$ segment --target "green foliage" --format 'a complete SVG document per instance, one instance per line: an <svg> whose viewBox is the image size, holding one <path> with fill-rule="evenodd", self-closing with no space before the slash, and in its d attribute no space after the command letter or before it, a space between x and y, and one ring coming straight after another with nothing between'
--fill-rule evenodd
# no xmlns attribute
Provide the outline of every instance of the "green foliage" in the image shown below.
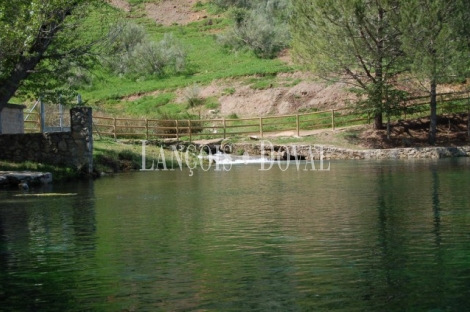
<svg viewBox="0 0 470 312"><path fill-rule="evenodd" d="M291 21L291 29L293 36L294 57L299 62L308 66L319 75L327 79L332 76L342 76L346 82L356 85L368 98L369 109L375 113L375 127L382 128L381 114L384 110L385 96L384 90L399 73L403 71L404 65L403 52L400 45L400 32L398 28L398 22L400 18L399 1L395 0L370 1L366 0L351 1L331 0L319 0L307 2L299 0L293 0L293 17Z"/></svg>
<svg viewBox="0 0 470 312"><path fill-rule="evenodd" d="M249 11L245 9L235 8L229 12L234 21L233 27L226 32L218 36L218 42L228 49L237 50L247 49L253 51L255 55L261 58L274 58L283 49L287 47L290 39L289 31L287 26L284 22L277 19L273 13L273 8L261 5Z"/></svg>
<svg viewBox="0 0 470 312"><path fill-rule="evenodd" d="M149 40L143 27L130 22L117 24L110 32L110 37L115 38L113 43L110 48L111 55L108 59L108 63L110 67L115 73L140 77L153 75L160 76L167 74L184 72L186 68L186 53L180 42L171 34L165 34L161 41L157 42Z"/></svg>
<svg viewBox="0 0 470 312"><path fill-rule="evenodd" d="M406 53L409 66L414 76L420 79L422 83L428 85L427 91L430 95L430 128L428 142L434 144L436 140L437 126L437 107L436 94L437 84L455 76L465 77L469 72L469 60L470 50L469 46L470 32L470 25L468 9L470 3L466 0L447 1L443 0L411 0L402 3L402 19L400 25L402 32L401 40L403 49Z"/></svg>
<svg viewBox="0 0 470 312"><path fill-rule="evenodd" d="M55 93L57 88L68 89L73 89L77 87L77 76L83 78L84 71L78 72L78 69L86 68L91 69L96 63L96 57L99 53L99 47L106 35L98 30L103 28L103 24L94 25L94 31L89 31L89 26L86 22L88 16L94 14L103 14L102 22L107 21L106 8L102 1L94 0L64 1L57 0L39 1L12 0L0 2L0 27L2 31L0 35L0 108L17 92L17 96L31 96L36 98L40 95L47 97L49 92ZM87 36L80 37L82 33L87 33ZM17 91L21 85L21 93Z"/></svg>
<svg viewBox="0 0 470 312"><path fill-rule="evenodd" d="M388 117L395 116L399 116L403 113L405 108L404 103L408 96L407 91L399 90L388 84L382 85L378 84L376 85L369 85L370 89L365 90L361 89L355 89L351 90L358 94L358 97L362 99L353 104L357 113L364 113L373 116L378 112L384 112ZM367 95L367 97L363 97L363 95Z"/></svg>
<svg viewBox="0 0 470 312"><path fill-rule="evenodd" d="M187 102L188 106L188 108L193 108L202 104L202 100L200 96L200 86L197 84L192 84L184 89L184 96Z"/></svg>
<svg viewBox="0 0 470 312"><path fill-rule="evenodd" d="M407 54L409 65L415 77L425 80L435 80L439 83L455 77L460 74L464 77L468 72L469 52L468 41L470 37L470 25L468 9L469 2L465 0L446 1L442 0L433 1L427 0L411 0L403 3L401 7L402 11L402 19L400 25L402 32L401 38L404 50Z"/></svg>

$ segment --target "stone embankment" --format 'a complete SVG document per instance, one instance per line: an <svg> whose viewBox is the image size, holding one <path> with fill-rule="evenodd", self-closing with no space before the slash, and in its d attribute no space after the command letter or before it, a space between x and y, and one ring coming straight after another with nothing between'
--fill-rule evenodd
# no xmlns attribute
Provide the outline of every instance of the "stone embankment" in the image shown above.
<svg viewBox="0 0 470 312"><path fill-rule="evenodd" d="M34 133L20 134L6 134L0 135L0 159L15 162L25 162L27 161L48 164L56 166L65 166L81 170L90 173L93 171L93 160L92 156L93 150L92 123L92 109L88 107L75 107L70 110L71 122L71 131L67 132Z"/></svg>
<svg viewBox="0 0 470 312"><path fill-rule="evenodd" d="M39 185L43 185L47 184L52 183L52 174L48 172L32 172L26 171L18 172L4 171L0 171L0 187L18 187L26 190L30 186Z"/></svg>
<svg viewBox="0 0 470 312"><path fill-rule="evenodd" d="M433 159L455 157L470 157L470 146L452 147L416 147L404 148L355 150L325 145L282 145L238 143L231 145L231 153L240 155L246 153L251 156L262 155L282 159L292 158L296 155L303 159L310 159L319 160L322 154L323 159L332 160L339 159ZM228 148L223 149L223 151L228 152Z"/></svg>

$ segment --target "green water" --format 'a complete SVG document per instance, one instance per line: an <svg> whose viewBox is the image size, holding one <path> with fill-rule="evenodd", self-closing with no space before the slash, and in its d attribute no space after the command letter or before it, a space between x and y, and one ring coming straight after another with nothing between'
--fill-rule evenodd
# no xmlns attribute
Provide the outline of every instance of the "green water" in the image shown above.
<svg viewBox="0 0 470 312"><path fill-rule="evenodd" d="M154 172L139 172L108 177L89 183L57 185L50 189L36 189L31 192L77 192L77 197L18 197L18 192L0 192L0 311L464 311L470 308L470 159L434 161L331 162L331 171L301 171L292 166L284 173L275 167L268 171L259 171L260 165L239 165L226 172L197 170L191 178L188 171Z"/></svg>

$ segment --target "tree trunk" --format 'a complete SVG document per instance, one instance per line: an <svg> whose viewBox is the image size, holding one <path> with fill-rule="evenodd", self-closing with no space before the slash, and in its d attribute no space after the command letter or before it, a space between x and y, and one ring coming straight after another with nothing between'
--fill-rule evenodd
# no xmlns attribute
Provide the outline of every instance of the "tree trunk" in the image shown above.
<svg viewBox="0 0 470 312"><path fill-rule="evenodd" d="M4 85L0 91L0 111L2 110L20 86L23 80L27 78L35 67L40 61L44 51L46 50L48 45L43 48L43 51L37 53L36 56L30 57L21 57L20 61L16 65L14 69L10 72L9 76L4 79L0 80L0 84Z"/></svg>
<svg viewBox="0 0 470 312"><path fill-rule="evenodd" d="M387 111L387 140L389 140L390 142L391 138L391 128L390 119L390 115Z"/></svg>
<svg viewBox="0 0 470 312"><path fill-rule="evenodd" d="M383 129L383 122L382 113L376 113L374 119L374 129L378 130Z"/></svg>
<svg viewBox="0 0 470 312"><path fill-rule="evenodd" d="M37 36L34 41L33 45L25 49L25 51L21 51L21 55L6 77L0 80L0 112L8 102L15 94L24 80L28 78L35 68L42 60L46 51L57 33L62 29L62 24L67 16L71 14L72 9L76 7L81 2L77 0L57 10L52 12L52 16L49 18L44 20L38 28Z"/></svg>
<svg viewBox="0 0 470 312"><path fill-rule="evenodd" d="M376 130L383 129L383 120L382 116L383 106L383 79L384 81L383 73L384 47L382 39L383 39L383 31L384 11L380 6L378 9L378 19L380 23L377 32L377 37L378 39L376 49L377 47L376 71L375 75L376 81L375 79L376 88L379 88L374 92L377 92L375 101L379 101L374 105L379 105L378 110L375 114L374 123L374 127Z"/></svg>
<svg viewBox="0 0 470 312"><path fill-rule="evenodd" d="M431 79L431 85L430 92L431 90L430 99L430 124L428 140L429 144L435 145L436 139L437 117L437 98L436 89L437 85L435 79Z"/></svg>

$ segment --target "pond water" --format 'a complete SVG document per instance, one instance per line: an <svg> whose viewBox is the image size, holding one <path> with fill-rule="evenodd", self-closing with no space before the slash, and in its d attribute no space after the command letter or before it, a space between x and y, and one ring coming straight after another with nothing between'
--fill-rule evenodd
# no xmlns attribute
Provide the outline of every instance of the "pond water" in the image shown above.
<svg viewBox="0 0 470 312"><path fill-rule="evenodd" d="M191 177L188 170L138 172L103 178L96 181L56 185L49 189L34 189L29 192L78 193L74 196L23 197L20 192L0 191L0 311L327 311L464 311L470 306L470 159L450 159L435 161L356 161L330 162L330 171L304 171L291 165L285 172L276 166L263 172L257 164L233 166L230 171L196 170Z"/></svg>

